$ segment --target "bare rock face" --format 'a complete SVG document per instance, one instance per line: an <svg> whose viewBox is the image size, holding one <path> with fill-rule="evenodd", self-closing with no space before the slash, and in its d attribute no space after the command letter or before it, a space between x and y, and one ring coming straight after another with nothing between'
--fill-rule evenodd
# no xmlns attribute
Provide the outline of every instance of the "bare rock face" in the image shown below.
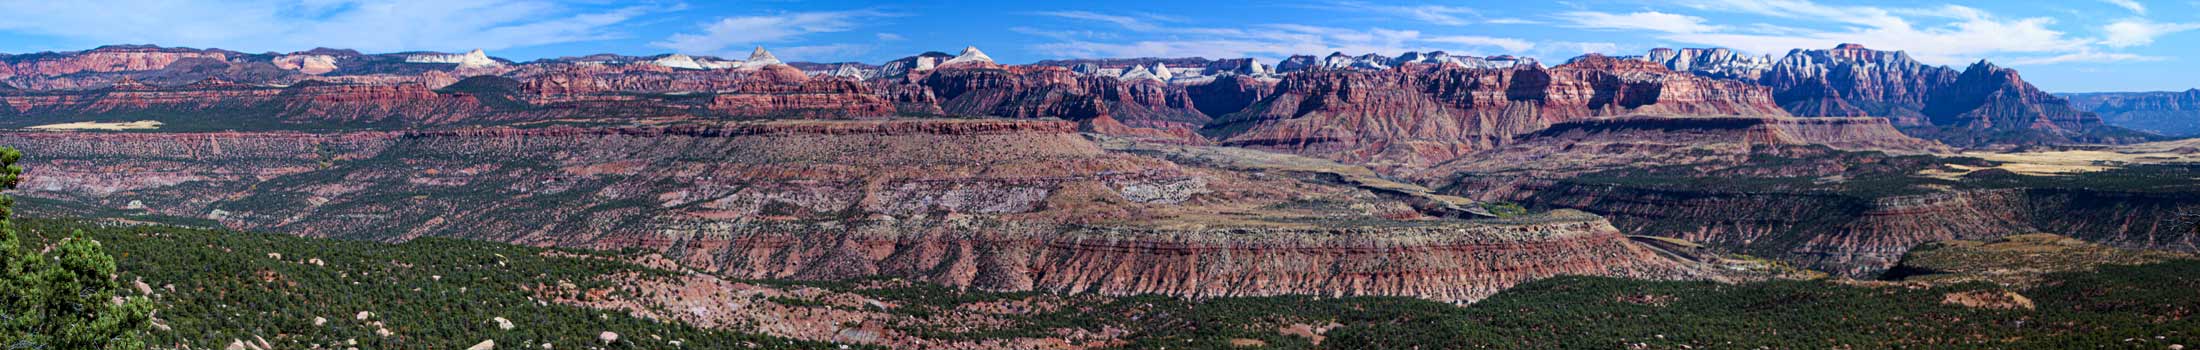
<svg viewBox="0 0 2200 350"><path fill-rule="evenodd" d="M111 134L50 132L5 135L0 142L35 154L22 194L121 209L134 201L149 213L205 218L238 228L387 241L437 236L572 247L653 249L680 263L745 278L842 279L884 275L983 289L1200 296L1298 294L1415 296L1444 300L1474 300L1524 280L1576 274L1662 278L1701 277L1700 271L1630 242L1600 217L1564 212L1520 221L1474 221L1434 217L1395 195L1283 170L1252 172L1103 149L1079 134L1074 122L999 120L901 120L893 121L791 121L630 128L488 128L372 133Z"/></svg>
<svg viewBox="0 0 2200 350"><path fill-rule="evenodd" d="M1781 105L1801 116L1877 116L1890 118L1900 125L1924 125L1928 123L1918 111L1922 110L1934 91L1955 83L1960 72L1946 67L1927 65L1915 60L1902 51L1883 51L1867 49L1860 45L1845 44L1830 50L1792 50L1763 74L1762 82L1774 90ZM1855 108L1825 108L1819 100L1828 96L1838 97L1844 104Z"/></svg>
<svg viewBox="0 0 2200 350"><path fill-rule="evenodd" d="M1557 122L1593 116L1639 114L1748 115L1786 115L1772 103L1769 91L1743 82L1715 80L1667 70L1653 63L1593 56L1548 69L1469 69L1452 66L1413 65L1384 71L1324 70L1291 74L1276 85L1275 92L1246 110L1211 123L1205 132L1225 144L1279 150L1351 162L1373 163L1381 167L1421 167L1503 144L1515 136L1539 130Z"/></svg>

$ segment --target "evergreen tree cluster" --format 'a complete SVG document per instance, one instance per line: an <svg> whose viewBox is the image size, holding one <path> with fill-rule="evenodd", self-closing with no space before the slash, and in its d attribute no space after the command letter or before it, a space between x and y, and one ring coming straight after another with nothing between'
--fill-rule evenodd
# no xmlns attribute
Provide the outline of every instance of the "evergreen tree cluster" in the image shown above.
<svg viewBox="0 0 2200 350"><path fill-rule="evenodd" d="M114 258L107 254L99 241L88 238L80 231L75 231L49 250L32 246L16 232L12 219L13 199L0 193L0 348L15 349L143 349L154 305L144 296L122 296ZM20 182L23 169L17 162L24 156L17 150L0 146L0 190L13 189Z"/></svg>

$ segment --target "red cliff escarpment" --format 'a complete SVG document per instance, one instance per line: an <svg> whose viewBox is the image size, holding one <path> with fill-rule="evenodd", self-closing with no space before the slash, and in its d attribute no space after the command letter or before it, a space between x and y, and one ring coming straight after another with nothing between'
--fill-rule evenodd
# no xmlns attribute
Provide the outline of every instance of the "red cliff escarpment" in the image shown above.
<svg viewBox="0 0 2200 350"><path fill-rule="evenodd" d="M1005 68L987 67L952 67L913 73L908 83L919 86L928 93L908 96L918 99L929 99L942 113L954 115L975 115L1011 118L1056 118L1084 122L1106 117L1123 126L1150 130L1124 131L1142 136L1167 135L1190 138L1178 140L1184 142L1204 142L1189 132L1208 122L1209 118L1194 108L1191 98L1182 88L1151 80L1126 81L1105 77L1083 76L1060 67L1044 66L1010 66ZM1104 121L1093 130L1118 130ZM914 86L894 90L913 91Z"/></svg>
<svg viewBox="0 0 2200 350"><path fill-rule="evenodd" d="M1741 82L1711 79L1669 71L1652 63L1592 56L1550 69L1467 69L1454 66L1411 65L1384 71L1318 70L1289 75L1276 85L1274 93L1246 110L1210 124L1208 133L1226 144L1286 151L1352 162L1378 163L1385 167L1418 167L1448 160L1470 152L1497 147L1517 135L1539 130L1553 123L1592 116L1633 114L1784 115L1771 101L1768 90Z"/></svg>
<svg viewBox="0 0 2200 350"><path fill-rule="evenodd" d="M12 79L18 77L51 77L86 72L112 72L158 70L180 61L195 59L219 61L226 61L231 53L222 51L205 51L176 48L164 48L148 46L108 46L79 52L32 54L6 57L0 65L0 79Z"/></svg>
<svg viewBox="0 0 2200 350"><path fill-rule="evenodd" d="M487 112L486 108L470 96L439 93L418 85L353 85L310 82L284 87L254 86L212 80L171 88L144 86L85 91L53 92L0 96L0 101L11 120L0 125L25 126L29 123L62 121L86 117L98 119L132 118L209 128L222 128L221 122L237 122L226 128L279 129L286 125L434 125L456 123Z"/></svg>

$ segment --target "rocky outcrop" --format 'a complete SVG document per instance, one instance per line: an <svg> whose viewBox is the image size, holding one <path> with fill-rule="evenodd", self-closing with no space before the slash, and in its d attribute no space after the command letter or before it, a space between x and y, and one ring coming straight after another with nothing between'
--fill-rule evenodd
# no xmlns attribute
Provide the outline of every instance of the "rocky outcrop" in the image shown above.
<svg viewBox="0 0 2200 350"><path fill-rule="evenodd" d="M2102 120L2106 124L2168 136L2178 137L2200 135L2200 89L2192 89L2180 92L2081 93L2060 95L2070 100L2072 107L2100 115Z"/></svg>
<svg viewBox="0 0 2200 350"><path fill-rule="evenodd" d="M1351 162L1373 163L1383 167L1421 167L1504 144L1514 136L1540 130L1556 122L1595 116L1641 114L1735 115L1782 115L1767 90L1743 82L1715 80L1671 71L1647 62L1592 56L1553 68L1497 69L1470 69L1453 66L1415 65L1384 71L1320 70L1289 75L1276 85L1275 92L1241 112L1221 118L1208 126L1206 133L1225 144L1285 151Z"/></svg>

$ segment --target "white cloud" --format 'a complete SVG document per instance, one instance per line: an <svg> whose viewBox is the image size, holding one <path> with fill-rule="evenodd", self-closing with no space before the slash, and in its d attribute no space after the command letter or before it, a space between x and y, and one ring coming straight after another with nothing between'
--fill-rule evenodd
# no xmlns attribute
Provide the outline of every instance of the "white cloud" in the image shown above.
<svg viewBox="0 0 2200 350"><path fill-rule="evenodd" d="M2101 0L2104 2L2120 7L2124 8L2140 15L2145 15L2147 12L2147 8L2142 4L2134 0Z"/></svg>
<svg viewBox="0 0 2200 350"><path fill-rule="evenodd" d="M711 54L732 53L727 49L744 49L748 46L769 43L787 42L799 39L809 34L850 31L863 25L862 21L895 15L872 10L850 11L797 12L766 16L725 17L704 25L701 33L685 33L675 34L662 41L653 42L649 45L694 54Z"/></svg>
<svg viewBox="0 0 2200 350"><path fill-rule="evenodd" d="M877 33L876 36L878 40L885 41L896 41L907 40L904 36L898 34L890 33Z"/></svg>
<svg viewBox="0 0 2200 350"><path fill-rule="evenodd" d="M2157 23L2141 18L2133 18L2114 22L2103 27L2104 36L2101 41L2102 45L2119 48L2152 44L2155 38L2168 34L2192 30L2200 28L2200 23Z"/></svg>
<svg viewBox="0 0 2200 350"><path fill-rule="evenodd" d="M290 51L322 46L350 48L371 52L424 50L457 51L476 48L496 49L627 37L615 28L641 15L667 9L648 6L593 8L584 4L507 0L254 0L232 1L196 0L118 0L108 1L0 1L0 13L19 14L0 17L0 31L59 38L89 45L117 43L148 43L174 46L211 47L245 51Z"/></svg>

